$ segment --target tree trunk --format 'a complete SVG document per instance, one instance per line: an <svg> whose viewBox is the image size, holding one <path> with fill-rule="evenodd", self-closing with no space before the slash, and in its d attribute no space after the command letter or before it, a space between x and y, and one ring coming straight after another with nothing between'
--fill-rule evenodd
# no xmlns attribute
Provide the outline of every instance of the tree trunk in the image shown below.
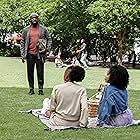
<svg viewBox="0 0 140 140"><path fill-rule="evenodd" d="M118 64L121 65L122 65L122 59L123 53L122 55L123 46L123 42L125 34L125 30L121 32L118 32L117 34L117 38L118 52Z"/></svg>
<svg viewBox="0 0 140 140"><path fill-rule="evenodd" d="M122 63L122 42L123 41L119 40L118 45L118 64L121 65Z"/></svg>

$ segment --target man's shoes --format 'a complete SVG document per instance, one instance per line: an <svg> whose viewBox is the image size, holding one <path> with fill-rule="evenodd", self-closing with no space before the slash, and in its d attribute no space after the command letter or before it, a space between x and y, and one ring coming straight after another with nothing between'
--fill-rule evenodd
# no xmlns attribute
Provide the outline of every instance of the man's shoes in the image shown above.
<svg viewBox="0 0 140 140"><path fill-rule="evenodd" d="M28 94L31 95L35 94L34 90L32 89L31 88Z"/></svg>
<svg viewBox="0 0 140 140"><path fill-rule="evenodd" d="M38 95L44 95L43 90L39 90L38 93Z"/></svg>

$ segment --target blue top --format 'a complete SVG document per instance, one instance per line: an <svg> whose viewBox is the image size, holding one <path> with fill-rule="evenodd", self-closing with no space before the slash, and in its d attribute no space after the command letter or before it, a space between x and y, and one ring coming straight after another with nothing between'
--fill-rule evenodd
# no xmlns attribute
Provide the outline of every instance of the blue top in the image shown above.
<svg viewBox="0 0 140 140"><path fill-rule="evenodd" d="M115 116L124 112L128 107L128 97L127 90L121 90L117 88L116 87L111 85L107 85L104 89L103 94L101 100L99 104L98 113L97 112L98 116L98 120L100 125L106 124L105 123L108 117L113 116Z"/></svg>

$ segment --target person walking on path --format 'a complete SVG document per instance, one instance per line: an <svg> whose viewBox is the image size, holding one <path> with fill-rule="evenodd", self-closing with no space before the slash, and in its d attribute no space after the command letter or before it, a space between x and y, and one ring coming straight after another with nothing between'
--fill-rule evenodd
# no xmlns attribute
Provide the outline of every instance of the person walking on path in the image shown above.
<svg viewBox="0 0 140 140"><path fill-rule="evenodd" d="M81 43L80 48L81 49L77 50L77 53L80 53L80 61L85 69L89 68L88 67L86 61L87 55L86 44L84 39L81 39Z"/></svg>
<svg viewBox="0 0 140 140"><path fill-rule="evenodd" d="M27 62L27 74L29 86L29 95L31 95L35 94L34 89L34 68L36 64L37 73L38 85L39 90L38 91L39 96L40 95L43 95L44 75L44 65L45 55L46 51L49 38L49 34L47 28L44 26L39 24L38 14L36 13L31 13L30 18L30 25L24 28L23 31L22 35L20 51L21 51L22 62L24 63L26 58ZM44 47L44 49L41 48ZM42 55L43 53L44 55Z"/></svg>

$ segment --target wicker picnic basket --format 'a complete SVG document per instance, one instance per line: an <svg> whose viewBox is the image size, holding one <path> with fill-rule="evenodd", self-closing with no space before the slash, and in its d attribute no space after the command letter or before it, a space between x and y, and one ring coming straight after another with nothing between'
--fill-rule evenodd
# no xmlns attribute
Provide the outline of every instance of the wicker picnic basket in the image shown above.
<svg viewBox="0 0 140 140"><path fill-rule="evenodd" d="M97 117L97 113L100 100L102 96L102 92L104 88L104 85L101 84L99 88L97 93L91 96L88 101L88 116L92 118Z"/></svg>
<svg viewBox="0 0 140 140"><path fill-rule="evenodd" d="M92 99L88 100L88 116L92 118L97 117L97 113L99 104L99 101L97 100L90 100Z"/></svg>

